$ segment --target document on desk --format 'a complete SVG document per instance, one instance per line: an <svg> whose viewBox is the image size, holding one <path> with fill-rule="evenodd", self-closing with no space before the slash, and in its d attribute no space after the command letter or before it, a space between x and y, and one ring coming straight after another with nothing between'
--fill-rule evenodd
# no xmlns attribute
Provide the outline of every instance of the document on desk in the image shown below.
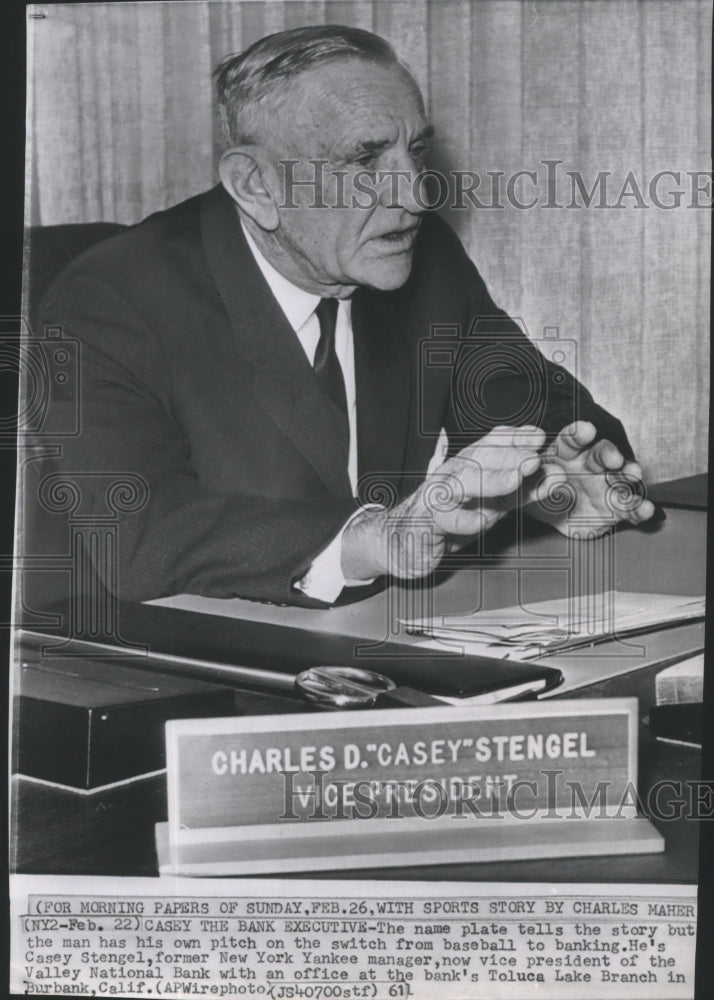
<svg viewBox="0 0 714 1000"><path fill-rule="evenodd" d="M705 614L705 598L682 595L609 591L604 593L580 597L551 599L524 606L516 606L472 612L466 615L446 615L402 621L409 631L443 641L453 641L467 646L469 651L506 659L529 659L578 648L619 637L647 632L703 618Z"/></svg>

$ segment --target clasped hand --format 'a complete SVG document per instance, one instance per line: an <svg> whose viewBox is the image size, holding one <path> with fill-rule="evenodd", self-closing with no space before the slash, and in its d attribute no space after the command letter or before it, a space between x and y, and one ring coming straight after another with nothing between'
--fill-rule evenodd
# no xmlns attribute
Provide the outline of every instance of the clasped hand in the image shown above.
<svg viewBox="0 0 714 1000"><path fill-rule="evenodd" d="M639 525L654 515L653 504L642 497L642 470L637 462L626 461L616 446L607 440L595 441L596 429L590 422L580 421L570 424L545 448L545 432L534 426L496 428L443 463L402 503L390 511L365 511L348 526L343 537L343 569L348 577L363 579L386 573L401 579L420 578L434 569L446 552L457 549L492 526L509 511L520 506L532 517L550 524L563 534L602 535L619 520Z"/></svg>

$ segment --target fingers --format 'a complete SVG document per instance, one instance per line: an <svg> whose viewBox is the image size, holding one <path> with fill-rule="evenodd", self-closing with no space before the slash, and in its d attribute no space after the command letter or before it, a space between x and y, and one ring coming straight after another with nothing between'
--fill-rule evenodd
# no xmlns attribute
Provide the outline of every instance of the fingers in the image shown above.
<svg viewBox="0 0 714 1000"><path fill-rule="evenodd" d="M652 518L655 512L654 504L648 500L643 500L641 504L634 510L630 513L630 520L636 525L641 524Z"/></svg>
<svg viewBox="0 0 714 1000"><path fill-rule="evenodd" d="M553 454L559 458L566 461L573 459L591 444L597 433L595 426L591 423L586 421L576 421L563 429L558 435L552 445Z"/></svg>
<svg viewBox="0 0 714 1000"><path fill-rule="evenodd" d="M622 470L625 463L624 458L616 446L607 440L600 440L593 445L585 455L585 466L588 471L596 473L604 471L617 471Z"/></svg>
<svg viewBox="0 0 714 1000"><path fill-rule="evenodd" d="M656 514L656 507L645 497L642 467L634 460L626 461L619 450L611 441L601 440L583 447L574 459L569 461L558 456L553 445L543 457L538 481L530 486L527 500L544 505L543 509L552 522L554 514L562 520L575 522L586 517L592 523L602 519L603 530L621 520L638 526L651 519ZM558 440L560 455L573 454L574 448L588 440L594 431L593 425L574 424L564 429ZM572 492L572 501L568 512L560 515L547 509L550 504L559 510L565 497L563 486Z"/></svg>
<svg viewBox="0 0 714 1000"><path fill-rule="evenodd" d="M545 442L546 435L542 429L534 425L527 425L516 427L502 425L494 428L486 435L473 445L467 447L464 452L483 446L490 446L524 448L539 450Z"/></svg>
<svg viewBox="0 0 714 1000"><path fill-rule="evenodd" d="M540 468L541 458L536 450L525 448L486 448L476 451L468 458L463 459L453 471L460 481L467 499L500 497L509 495L517 491L523 479L532 475Z"/></svg>
<svg viewBox="0 0 714 1000"><path fill-rule="evenodd" d="M638 526L654 517L656 509L653 503L646 499L642 466L636 461L624 461L620 469L613 469L615 455L609 451L604 459L608 464L604 475L608 486L614 491L611 496L610 505L614 505L614 510L617 520L626 521ZM618 450L608 442L602 442L614 450L615 454L619 456ZM622 500L618 501L619 487L622 491Z"/></svg>
<svg viewBox="0 0 714 1000"><path fill-rule="evenodd" d="M524 449L537 453L544 445L546 437L544 430L532 425L526 425L521 427L498 426L477 441L464 447L449 461L451 462L455 459L472 460L486 453L486 449L497 449L501 450L514 449Z"/></svg>
<svg viewBox="0 0 714 1000"><path fill-rule="evenodd" d="M463 487L465 499L502 497L516 492L523 479L534 474L541 465L540 450L545 442L545 432L531 424L516 428L504 426L496 427L480 440L466 447L441 468L458 478Z"/></svg>
<svg viewBox="0 0 714 1000"><path fill-rule="evenodd" d="M608 477L609 484L614 486L621 483L629 487L634 493L642 496L640 502L634 504L622 517L636 525L642 524L653 517L655 513L655 507L653 503L645 498L643 494L644 489L642 468L636 461L625 462L618 475Z"/></svg>
<svg viewBox="0 0 714 1000"><path fill-rule="evenodd" d="M641 467L637 461L631 461L624 464L621 471L623 476L636 482L641 483L643 479L643 472Z"/></svg>
<svg viewBox="0 0 714 1000"><path fill-rule="evenodd" d="M527 498L527 503L536 502L550 502L557 501L561 494L564 488L568 489L569 477L559 470L553 471L548 470L543 477L533 487Z"/></svg>
<svg viewBox="0 0 714 1000"><path fill-rule="evenodd" d="M481 509L469 509L463 508L454 512L450 521L448 530L450 535L457 537L461 536L465 539L476 536L488 528L490 519L487 512Z"/></svg>
<svg viewBox="0 0 714 1000"><path fill-rule="evenodd" d="M597 433L594 424L586 421L577 421L564 428L557 437L549 449L548 458L571 464L577 458L581 464L579 468L592 473L623 471L626 462L620 451L611 441L604 439L592 443ZM633 470L633 478L641 478L641 470L636 463L630 463Z"/></svg>

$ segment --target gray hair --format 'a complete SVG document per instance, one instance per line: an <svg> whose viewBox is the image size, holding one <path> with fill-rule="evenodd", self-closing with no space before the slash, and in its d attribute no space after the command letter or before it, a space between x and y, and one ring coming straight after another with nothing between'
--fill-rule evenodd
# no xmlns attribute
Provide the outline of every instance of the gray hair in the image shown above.
<svg viewBox="0 0 714 1000"><path fill-rule="evenodd" d="M316 25L278 32L260 39L243 52L226 57L215 69L220 123L223 140L227 146L255 142L256 113L267 97L274 98L288 91L286 85L299 73L338 58L358 58L385 65L402 67L411 77L409 69L400 61L391 45L381 37L362 29L340 25Z"/></svg>

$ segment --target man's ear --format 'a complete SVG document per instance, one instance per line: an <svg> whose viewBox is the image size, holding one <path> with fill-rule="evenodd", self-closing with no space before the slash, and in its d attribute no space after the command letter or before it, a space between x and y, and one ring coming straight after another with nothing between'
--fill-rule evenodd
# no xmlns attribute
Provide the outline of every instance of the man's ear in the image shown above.
<svg viewBox="0 0 714 1000"><path fill-rule="evenodd" d="M279 226L279 215L276 202L269 185L266 181L268 173L268 166L261 161L256 147L252 146L230 148L222 154L219 163L219 176L224 187L242 211L266 231L273 231Z"/></svg>

